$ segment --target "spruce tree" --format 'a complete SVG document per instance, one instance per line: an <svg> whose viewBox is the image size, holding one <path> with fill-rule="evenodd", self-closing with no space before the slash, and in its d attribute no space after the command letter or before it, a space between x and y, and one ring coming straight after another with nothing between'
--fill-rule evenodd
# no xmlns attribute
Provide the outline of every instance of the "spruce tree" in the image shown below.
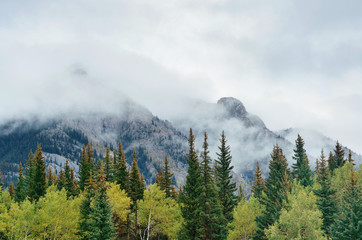
<svg viewBox="0 0 362 240"><path fill-rule="evenodd" d="M265 206L265 210L263 211L262 215L256 218L257 228L256 233L253 237L253 239L266 239L264 230L266 229L279 219L280 213L283 206L283 201L287 200L287 194L290 190L290 172L285 156L284 156L281 148L277 145L273 148L273 152L271 155L271 160L269 164L269 175L266 181L265 196L262 196L261 203Z"/></svg>
<svg viewBox="0 0 362 240"><path fill-rule="evenodd" d="M28 155L28 159L26 160L25 171L25 177L24 179L25 187L27 194L30 198L35 194L34 191L34 183L35 165L34 155L32 151L33 150L31 150Z"/></svg>
<svg viewBox="0 0 362 240"><path fill-rule="evenodd" d="M46 192L46 185L47 187L46 178L46 170L45 165L44 158L42 154L42 150L40 145L38 145L34 158L34 164L35 164L33 180L33 185L34 189L30 198L37 201L40 197L44 196Z"/></svg>
<svg viewBox="0 0 362 240"><path fill-rule="evenodd" d="M10 183L9 188L9 193L12 199L16 198L15 197L15 188L13 183Z"/></svg>
<svg viewBox="0 0 362 240"><path fill-rule="evenodd" d="M59 178L57 184L58 191L59 190L61 190L66 187L66 179L65 174L63 169L60 169Z"/></svg>
<svg viewBox="0 0 362 240"><path fill-rule="evenodd" d="M89 238L93 240L105 240L114 239L115 232L112 224L111 217L111 208L108 202L106 182L106 176L102 166L97 177L97 190L92 204L91 205L89 216Z"/></svg>
<svg viewBox="0 0 362 240"><path fill-rule="evenodd" d="M89 164L87 160L87 155L86 150L84 144L83 146L82 153L82 157L80 162L79 165L79 186L81 191L85 191L84 190L86 186L86 182L88 181L89 177L90 169Z"/></svg>
<svg viewBox="0 0 362 240"><path fill-rule="evenodd" d="M184 220L184 228L181 233L180 239L199 239L198 234L199 229L201 229L200 214L200 195L202 188L202 180L198 158L195 150L194 141L194 136L191 128L190 133L188 141L189 147L189 152L187 156L188 168L188 174L186 177L186 182L180 195L181 209Z"/></svg>
<svg viewBox="0 0 362 240"><path fill-rule="evenodd" d="M320 189L314 190L314 194L318 197L317 202L318 209L322 212L323 218L323 223L322 230L324 230L329 237L330 233L330 227L333 223L337 209L336 202L334 195L335 195L336 191L332 189L330 179L330 173L326 161L323 150L322 149L320 159L319 170L317 174L317 181L320 185Z"/></svg>
<svg viewBox="0 0 362 240"><path fill-rule="evenodd" d="M343 149L342 145L340 145L338 141L337 141L334 151L334 162L336 166L336 168L342 167L346 161L344 158L344 155L345 153Z"/></svg>
<svg viewBox="0 0 362 240"><path fill-rule="evenodd" d="M79 234L82 240L89 240L90 238L91 225L90 222L91 204L95 194L95 190L96 188L93 177L92 173L90 173L90 175L88 179L84 185L86 186L85 191L85 196L80 206L80 215L79 230Z"/></svg>
<svg viewBox="0 0 362 240"><path fill-rule="evenodd" d="M200 165L201 179L202 182L200 198L200 210L201 222L202 224L200 229L198 229L200 239L226 239L226 229L225 220L222 212L222 208L218 198L218 195L215 184L213 180L212 168L210 166L210 161L207 138L207 134L205 131L204 137L203 150L200 155L200 157L202 160Z"/></svg>
<svg viewBox="0 0 362 240"><path fill-rule="evenodd" d="M238 196L237 194L238 198L238 202L244 201L245 199L245 195L242 187L241 184L240 184L238 188Z"/></svg>
<svg viewBox="0 0 362 240"><path fill-rule="evenodd" d="M89 142L86 148L86 157L89 168L89 171L93 174L91 175L95 176L95 169L96 171L94 163L95 161L93 155L94 157L94 152L91 147L91 145Z"/></svg>
<svg viewBox="0 0 362 240"><path fill-rule="evenodd" d="M48 178L47 185L48 187L56 183L54 181L53 182L54 178L53 174L52 169L49 165L48 172Z"/></svg>
<svg viewBox="0 0 362 240"><path fill-rule="evenodd" d="M223 209L223 214L226 220L226 224L230 223L233 218L233 210L237 203L237 196L233 193L237 191L236 184L231 181L232 178L231 171L233 168L231 161L232 157L230 151L230 146L226 145L227 141L223 130L221 136L219 150L217 154L216 164L215 169L216 167L216 176L218 191L219 199Z"/></svg>
<svg viewBox="0 0 362 240"><path fill-rule="evenodd" d="M21 162L19 165L19 171L18 182L15 191L15 201L17 202L21 202L25 200L26 196L25 182L23 170Z"/></svg>
<svg viewBox="0 0 362 240"><path fill-rule="evenodd" d="M352 152L353 151L349 150L348 158L348 162L352 163L353 166L355 166L354 159L352 157Z"/></svg>
<svg viewBox="0 0 362 240"><path fill-rule="evenodd" d="M112 182L113 180L112 169L112 165L110 151L109 147L107 144L106 150L106 154L103 160L104 162L104 172L105 170L106 179L107 181Z"/></svg>
<svg viewBox="0 0 362 240"><path fill-rule="evenodd" d="M133 160L130 172L129 179L130 194L129 194L133 204L132 205L132 211L134 212L135 216L135 225L133 229L134 231L134 236L137 236L138 230L138 226L137 215L138 209L137 200L143 199L143 194L145 189L145 185L139 170L137 163L137 155L135 149L132 156Z"/></svg>
<svg viewBox="0 0 362 240"><path fill-rule="evenodd" d="M261 199L263 191L265 191L265 182L262 176L262 173L259 164L259 162L257 162L256 170L255 170L252 187L252 192L255 198L256 198L259 200Z"/></svg>
<svg viewBox="0 0 362 240"><path fill-rule="evenodd" d="M172 179L173 175L170 171L169 167L169 163L168 160L167 155L165 155L164 164L163 184L164 191L166 192L166 197L170 197L172 196L173 186L172 188L173 183Z"/></svg>
<svg viewBox="0 0 362 240"><path fill-rule="evenodd" d="M336 219L334 223L331 228L333 239L340 240L348 239L353 240L358 240L362 239L362 190L357 178L354 173L353 167L351 170L351 178L346 187L345 191L343 195L343 203L341 207L341 214Z"/></svg>
<svg viewBox="0 0 362 240"><path fill-rule="evenodd" d="M75 178L75 174L73 168L70 168L71 180L71 181L73 184L72 183L71 195L74 196L78 195L79 193L79 188L77 182Z"/></svg>
<svg viewBox="0 0 362 240"><path fill-rule="evenodd" d="M116 153L114 154L115 158L114 162L113 169L114 180L120 185L121 189L126 190L124 191L129 192L129 173L127 169L127 163L121 142L120 140L118 144L118 149Z"/></svg>
<svg viewBox="0 0 362 240"><path fill-rule="evenodd" d="M293 159L297 161L292 166L293 169L292 174L292 176L295 178L304 186L310 186L313 184L312 177L312 172L310 169L307 156L304 147L304 141L300 135L298 134L297 140L295 141L296 145L296 148L292 151L294 151L294 154Z"/></svg>
<svg viewBox="0 0 362 240"><path fill-rule="evenodd" d="M332 152L329 153L328 163L328 167L331 174L332 174L334 170L337 166L336 165L334 156Z"/></svg>

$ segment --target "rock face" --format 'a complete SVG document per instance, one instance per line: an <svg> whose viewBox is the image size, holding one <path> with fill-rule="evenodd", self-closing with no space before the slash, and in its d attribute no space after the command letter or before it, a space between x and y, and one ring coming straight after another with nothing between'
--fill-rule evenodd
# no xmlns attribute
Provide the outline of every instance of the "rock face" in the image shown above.
<svg viewBox="0 0 362 240"><path fill-rule="evenodd" d="M189 111L182 116L170 121L160 119L141 106L132 102L123 103L122 110L116 113L91 112L83 113L67 113L46 119L15 119L0 126L0 169L4 174L7 184L11 181L16 182L16 175L19 162L24 163L30 150L35 150L38 143L42 146L47 165L57 171L65 165L65 159L70 159L70 164L76 170L81 156L82 146L90 142L95 150L96 160L103 157L107 144L113 149L117 146L117 142L121 139L129 165L132 161L131 156L134 148L138 155L138 165L148 184L153 182L157 170L167 153L171 166L171 170L174 174L177 185L184 183L187 172L187 160L186 155L188 151L187 138L190 126L194 131L196 139L195 145L198 150L202 148L203 132L207 131L209 139L210 156L215 160L218 149L220 134L224 131L231 149L234 172L234 180L242 184L246 191L251 188L247 184L251 182L257 161L259 161L264 175L267 176L270 154L275 144L281 146L290 166L293 162L292 158L294 142L299 132L306 142L306 148L312 167L322 147L326 153L333 149L335 142L319 133L296 129L290 129L274 132L268 129L260 118L247 112L246 108L238 99L227 97L221 99L215 104L198 102L189 106ZM361 163L362 159L360 155L353 153L353 157L357 163ZM346 155L349 150L345 147Z"/></svg>

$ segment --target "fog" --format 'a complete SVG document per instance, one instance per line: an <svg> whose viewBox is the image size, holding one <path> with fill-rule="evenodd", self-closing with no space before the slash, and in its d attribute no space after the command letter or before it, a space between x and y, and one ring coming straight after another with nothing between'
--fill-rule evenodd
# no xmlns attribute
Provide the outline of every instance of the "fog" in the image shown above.
<svg viewBox="0 0 362 240"><path fill-rule="evenodd" d="M0 1L0 122L12 118L33 115L48 117L66 112L95 111L119 112L124 99L131 99L141 104L163 119L177 119L185 116L191 102L200 101L214 103L222 96L233 96L241 100L250 112L260 116L270 129L277 130L292 127L315 129L362 154L362 112L360 107L362 103L362 18L360 12L362 5L361 1L277 1L222 1L218 0L174 1L103 1L67 0L55 2L42 0L32 1Z"/></svg>

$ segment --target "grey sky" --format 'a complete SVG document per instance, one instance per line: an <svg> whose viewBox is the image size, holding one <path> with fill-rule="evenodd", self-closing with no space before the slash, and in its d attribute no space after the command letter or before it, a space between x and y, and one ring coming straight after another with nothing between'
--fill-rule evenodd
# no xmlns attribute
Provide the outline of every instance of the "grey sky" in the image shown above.
<svg viewBox="0 0 362 240"><path fill-rule="evenodd" d="M189 98L212 102L223 96L233 96L240 99L251 113L259 115L272 130L293 127L316 129L362 153L362 28L361 1L312 0L298 1L285 0L273 1L223 1L219 0L161 1L77 0L48 1L2 0L0 6L0 119L40 110L44 113L82 106L103 107L106 103L110 108L126 94L163 118L172 118L181 112L184 106L174 107Z"/></svg>

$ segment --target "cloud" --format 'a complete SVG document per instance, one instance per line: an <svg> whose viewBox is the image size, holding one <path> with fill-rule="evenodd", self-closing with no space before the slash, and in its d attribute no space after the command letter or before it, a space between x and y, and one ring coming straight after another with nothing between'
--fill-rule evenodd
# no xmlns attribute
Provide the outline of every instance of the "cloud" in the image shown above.
<svg viewBox="0 0 362 240"><path fill-rule="evenodd" d="M104 1L66 0L58 2L41 0L31 1L1 1L0 6L0 119L41 111L45 115L60 109L92 107L113 110L120 98L129 97L150 108L152 112L164 118L168 118L182 113L184 103L191 98L214 102L222 96L234 96L242 100L250 111L260 116L271 129L296 127L317 129L362 153L362 130L359 126L362 119L362 113L360 109L362 64L362 18L359 11L362 6L360 1L280 1L276 2L265 1L213 0L175 1ZM85 75L73 74L78 69L85 71Z"/></svg>

